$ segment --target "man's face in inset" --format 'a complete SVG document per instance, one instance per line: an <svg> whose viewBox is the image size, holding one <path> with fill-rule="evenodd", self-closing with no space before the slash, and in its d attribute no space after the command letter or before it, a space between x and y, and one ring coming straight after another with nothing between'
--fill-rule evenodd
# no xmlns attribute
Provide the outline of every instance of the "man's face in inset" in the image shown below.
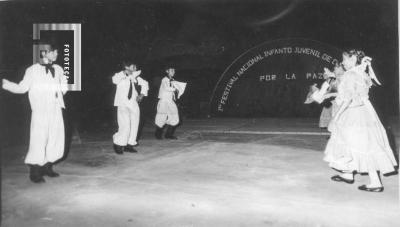
<svg viewBox="0 0 400 227"><path fill-rule="evenodd" d="M45 57L52 62L55 62L57 59L58 55L58 51L56 48L55 50L51 50L46 52Z"/></svg>
<svg viewBox="0 0 400 227"><path fill-rule="evenodd" d="M54 48L49 44L43 44L45 45L41 45L40 50L40 56L42 59L46 59L51 62L55 62L57 60L58 54L58 50ZM45 61L46 63L46 60Z"/></svg>

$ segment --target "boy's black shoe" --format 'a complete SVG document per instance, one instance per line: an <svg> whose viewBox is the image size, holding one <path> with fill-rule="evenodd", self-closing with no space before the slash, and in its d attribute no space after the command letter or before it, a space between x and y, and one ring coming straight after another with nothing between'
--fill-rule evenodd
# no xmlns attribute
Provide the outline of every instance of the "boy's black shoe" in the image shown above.
<svg viewBox="0 0 400 227"><path fill-rule="evenodd" d="M44 183L45 181L42 175L41 167L38 165L29 165L30 169L30 174L29 176L31 181L35 183Z"/></svg>
<svg viewBox="0 0 400 227"><path fill-rule="evenodd" d="M125 152L133 153L137 153L138 152L134 147L133 145L128 144L124 149Z"/></svg>
<svg viewBox="0 0 400 227"><path fill-rule="evenodd" d="M46 163L42 168L42 175L46 175L50 177L58 177L61 175L58 173L54 172L53 168L53 164L49 162L50 163Z"/></svg>
<svg viewBox="0 0 400 227"><path fill-rule="evenodd" d="M113 146L115 153L119 154L123 154L123 147L115 144L113 144Z"/></svg>

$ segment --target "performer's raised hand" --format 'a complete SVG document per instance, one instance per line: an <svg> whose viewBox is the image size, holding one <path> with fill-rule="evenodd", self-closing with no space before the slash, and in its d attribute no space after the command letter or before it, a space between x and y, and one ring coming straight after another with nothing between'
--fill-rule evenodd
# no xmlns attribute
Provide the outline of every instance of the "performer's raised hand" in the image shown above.
<svg viewBox="0 0 400 227"><path fill-rule="evenodd" d="M130 75L126 78L133 82L135 82L137 77L141 74L141 70L137 70L139 71L135 71L129 74Z"/></svg>
<svg viewBox="0 0 400 227"><path fill-rule="evenodd" d="M360 65L356 66L362 70L366 70L367 66L370 66L371 64L372 58L371 58L367 56L366 56L362 58Z"/></svg>
<svg viewBox="0 0 400 227"><path fill-rule="evenodd" d="M328 68L324 68L324 74L323 72L324 78L325 80L329 78L334 78L335 76L334 72L330 71Z"/></svg>
<svg viewBox="0 0 400 227"><path fill-rule="evenodd" d="M10 81L6 79L2 79L2 89L7 90L7 85L11 83Z"/></svg>
<svg viewBox="0 0 400 227"><path fill-rule="evenodd" d="M364 64L370 64L372 60L372 58L367 56L366 56L362 58L361 63Z"/></svg>

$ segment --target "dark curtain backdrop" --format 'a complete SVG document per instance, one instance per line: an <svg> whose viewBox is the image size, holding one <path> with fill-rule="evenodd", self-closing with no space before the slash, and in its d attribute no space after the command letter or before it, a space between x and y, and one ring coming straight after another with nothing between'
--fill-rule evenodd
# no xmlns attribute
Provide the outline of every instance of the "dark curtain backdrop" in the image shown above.
<svg viewBox="0 0 400 227"><path fill-rule="evenodd" d="M384 86L373 90L371 97L379 113L385 116L398 115L398 70L397 1L385 0L373 0L361 1L357 0L321 1L314 0L282 1L191 1L187 0L165 1L47 1L28 1L0 2L0 76L17 82L22 78L24 69L32 63L32 23L82 23L82 91L68 94L65 98L68 106L67 114L71 121L76 122L80 131L94 130L116 124L112 102L115 89L111 82L111 76L119 69L118 65L123 58L129 57L134 59L144 72L143 76L150 82L153 89L143 108L150 122L154 114L157 89L156 80L164 75L162 69L165 64L173 64L177 69L177 78L189 83L187 92L180 102L184 117L205 117L208 113L208 103L213 89L219 77L234 59L248 49L266 41L283 38L305 38L320 41L342 49L351 48L361 48L374 58L375 70ZM26 137L29 127L29 108L26 95L13 95L0 91L2 141L6 143ZM275 20L268 20L285 9L289 9L287 13ZM249 97L249 108L263 108ZM294 116L283 109L282 116Z"/></svg>

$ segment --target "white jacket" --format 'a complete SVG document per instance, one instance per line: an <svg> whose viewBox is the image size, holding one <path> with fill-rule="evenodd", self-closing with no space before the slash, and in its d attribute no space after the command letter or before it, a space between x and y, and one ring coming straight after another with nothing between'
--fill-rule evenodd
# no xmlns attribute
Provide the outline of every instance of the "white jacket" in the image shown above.
<svg viewBox="0 0 400 227"><path fill-rule="evenodd" d="M114 106L124 106L128 107L135 103L132 102L136 102L136 97L137 99L138 94L135 88L134 83L138 82L137 83L141 88L141 89L140 93L146 96L148 95L149 85L148 87L148 82L140 77L139 76L140 72L142 71L137 71L133 73L133 75L128 76L127 77L123 70L122 72L117 73L112 77L112 81L117 87L114 102ZM128 99L128 95L129 91L130 83L132 83L132 95L131 99Z"/></svg>
<svg viewBox="0 0 400 227"><path fill-rule="evenodd" d="M29 99L32 111L45 111L53 106L52 104L55 104L62 108L66 108L65 107L63 96L67 91L68 87L67 80L61 67L61 66L54 64L53 66L55 73L54 79L50 71L46 73L46 68L38 63L26 68L25 74L22 81L18 84L14 83L8 83L5 89L13 93L23 93L28 92Z"/></svg>
<svg viewBox="0 0 400 227"><path fill-rule="evenodd" d="M167 77L164 77L161 82L161 84L159 90L158 98L161 99L165 100L174 101L174 93L176 89L173 85L171 80Z"/></svg>

